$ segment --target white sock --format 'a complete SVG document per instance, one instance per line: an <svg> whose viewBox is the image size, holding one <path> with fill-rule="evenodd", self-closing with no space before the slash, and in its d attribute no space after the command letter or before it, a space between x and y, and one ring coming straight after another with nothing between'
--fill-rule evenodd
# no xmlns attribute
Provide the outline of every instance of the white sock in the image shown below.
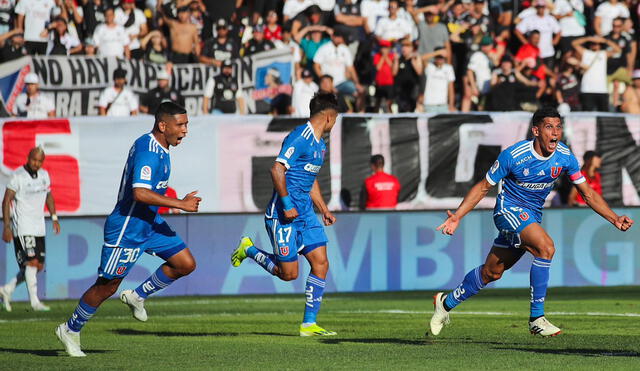
<svg viewBox="0 0 640 371"><path fill-rule="evenodd" d="M4 285L4 290L10 295L13 293L17 285L25 281L25 272L24 268L20 268L22 269L17 273L15 277L11 279L8 283Z"/></svg>
<svg viewBox="0 0 640 371"><path fill-rule="evenodd" d="M36 275L38 271L37 267L27 266L25 269L25 279L30 300L32 306L34 306L40 302L37 296L37 279Z"/></svg>

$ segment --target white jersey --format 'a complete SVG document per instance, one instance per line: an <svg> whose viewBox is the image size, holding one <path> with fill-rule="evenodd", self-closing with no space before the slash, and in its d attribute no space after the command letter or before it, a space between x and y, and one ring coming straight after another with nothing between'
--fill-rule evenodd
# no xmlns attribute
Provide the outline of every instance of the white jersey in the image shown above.
<svg viewBox="0 0 640 371"><path fill-rule="evenodd" d="M44 207L47 195L50 191L50 178L48 172L43 169L39 169L34 179L22 166L11 175L7 188L15 192L14 202L11 208L11 213L12 227L14 236L36 236L40 237L45 235Z"/></svg>
<svg viewBox="0 0 640 371"><path fill-rule="evenodd" d="M52 98L42 92L38 92L36 96L29 98L26 93L23 93L18 96L13 107L13 115L35 119L42 119L48 117L49 112L55 111L55 104Z"/></svg>

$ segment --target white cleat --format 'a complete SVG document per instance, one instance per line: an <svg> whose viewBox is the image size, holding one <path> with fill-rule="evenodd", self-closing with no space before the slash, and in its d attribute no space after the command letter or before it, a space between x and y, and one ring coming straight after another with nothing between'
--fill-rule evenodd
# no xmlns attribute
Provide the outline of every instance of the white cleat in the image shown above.
<svg viewBox="0 0 640 371"><path fill-rule="evenodd" d="M444 326L450 324L449 312L445 310L443 303L445 296L443 292L438 292L434 297L434 313L431 319L430 323L431 335L438 336Z"/></svg>
<svg viewBox="0 0 640 371"><path fill-rule="evenodd" d="M11 312L12 308L10 303L11 299L11 294L5 290L4 286L0 286L0 297L2 298L3 304L4 307L7 312Z"/></svg>
<svg viewBox="0 0 640 371"><path fill-rule="evenodd" d="M559 335L561 333L561 329L552 324L543 316L529 323L529 329L531 334L535 335L537 334L546 337L551 337Z"/></svg>
<svg viewBox="0 0 640 371"><path fill-rule="evenodd" d="M68 355L72 357L84 357L87 355L81 350L80 339L80 333L76 332L70 331L66 323L63 323L56 327L55 332L58 338L63 344Z"/></svg>
<svg viewBox="0 0 640 371"><path fill-rule="evenodd" d="M42 311L47 312L45 311L50 311L51 309L50 307L46 305L41 302L39 302L34 305L32 305L32 310L35 311Z"/></svg>
<svg viewBox="0 0 640 371"><path fill-rule="evenodd" d="M146 311L144 307L144 299L140 298L137 293L133 290L123 290L120 295L120 299L123 303L128 305L132 312L134 318L139 321L143 322L147 321L148 317Z"/></svg>

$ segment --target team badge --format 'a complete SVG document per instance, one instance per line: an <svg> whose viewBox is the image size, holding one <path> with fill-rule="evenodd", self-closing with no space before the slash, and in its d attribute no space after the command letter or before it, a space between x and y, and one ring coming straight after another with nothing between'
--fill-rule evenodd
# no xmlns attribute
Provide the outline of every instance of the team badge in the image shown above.
<svg viewBox="0 0 640 371"><path fill-rule="evenodd" d="M289 254L289 246L281 246L279 247L280 255L285 256Z"/></svg>
<svg viewBox="0 0 640 371"><path fill-rule="evenodd" d="M551 174L552 178L557 178L561 173L563 167L551 167Z"/></svg>
<svg viewBox="0 0 640 371"><path fill-rule="evenodd" d="M528 176L530 172L529 169L530 168L525 168L523 171L523 175L526 176Z"/></svg>
<svg viewBox="0 0 640 371"><path fill-rule="evenodd" d="M529 219L529 217L528 213L524 212L523 212L519 214L519 218L523 221L525 221Z"/></svg>
<svg viewBox="0 0 640 371"><path fill-rule="evenodd" d="M123 274L126 270L126 266L122 266L118 267L116 274L117 273L119 275Z"/></svg>

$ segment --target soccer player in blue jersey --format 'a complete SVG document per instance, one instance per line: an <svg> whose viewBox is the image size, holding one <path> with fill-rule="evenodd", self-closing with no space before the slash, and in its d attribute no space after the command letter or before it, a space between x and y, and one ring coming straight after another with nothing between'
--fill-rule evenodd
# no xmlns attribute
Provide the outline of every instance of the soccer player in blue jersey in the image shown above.
<svg viewBox="0 0 640 371"><path fill-rule="evenodd" d="M561 142L563 127L561 116L554 108L542 108L535 112L532 119L533 140L521 141L503 151L484 178L469 191L454 214L447 210L448 219L436 229L451 236L456 230L462 218L472 210L494 185L501 183L494 210L494 221L499 233L483 265L468 272L461 284L448 294L438 293L434 296L434 313L430 322L431 334L438 335L445 324L449 324L449 311L467 299L476 294L489 283L500 279L504 271L510 269L527 251L535 257L530 270L530 287L531 293L529 327L530 333L545 336L557 336L561 331L544 317L544 305L549 277L549 271L555 250L553 241L541 226L543 204L559 176L565 172L591 208L621 231L627 231L634 222L625 215L620 216L611 210L604 199L589 187L581 173L578 162L567 146Z"/></svg>
<svg viewBox="0 0 640 371"><path fill-rule="evenodd" d="M250 257L271 274L285 281L295 280L298 275L298 254L304 255L311 267L311 271L307 279L305 288L306 300L303 320L299 330L300 336L333 336L335 332L326 330L316 324L316 317L320 309L328 267L326 248L327 238L322 225L315 214L313 204L318 208L325 226L332 225L336 219L328 209L323 199L316 177L323 163L326 147L322 136L333 128L338 114L338 105L336 95L328 93L317 93L310 102L310 118L308 122L296 128L285 138L278 156L271 169L274 191L265 213L265 226L273 247L273 254L258 249L248 237L242 237L238 247L231 256L232 265L238 267L246 257Z"/></svg>
<svg viewBox="0 0 640 371"><path fill-rule="evenodd" d="M120 300L131 308L134 318L140 321L147 321L147 315L143 301L150 295L169 285L179 278L188 275L195 269L196 263L190 251L182 240L157 213L158 207L176 208L189 212L197 212L201 198L196 196L196 191L190 193L180 200L164 196L166 191L171 168L170 163L169 147L179 145L187 134L188 118L185 109L172 102L163 102L156 111L153 130L137 139L130 149L121 180L117 202L113 211L106 219L104 230L104 242L97 280L84 294L71 317L55 329L56 334L70 356L77 357L85 356L80 347L80 330L95 313L100 304L114 294L122 281L143 252L157 256L167 261L134 290L125 290L120 295Z"/></svg>

